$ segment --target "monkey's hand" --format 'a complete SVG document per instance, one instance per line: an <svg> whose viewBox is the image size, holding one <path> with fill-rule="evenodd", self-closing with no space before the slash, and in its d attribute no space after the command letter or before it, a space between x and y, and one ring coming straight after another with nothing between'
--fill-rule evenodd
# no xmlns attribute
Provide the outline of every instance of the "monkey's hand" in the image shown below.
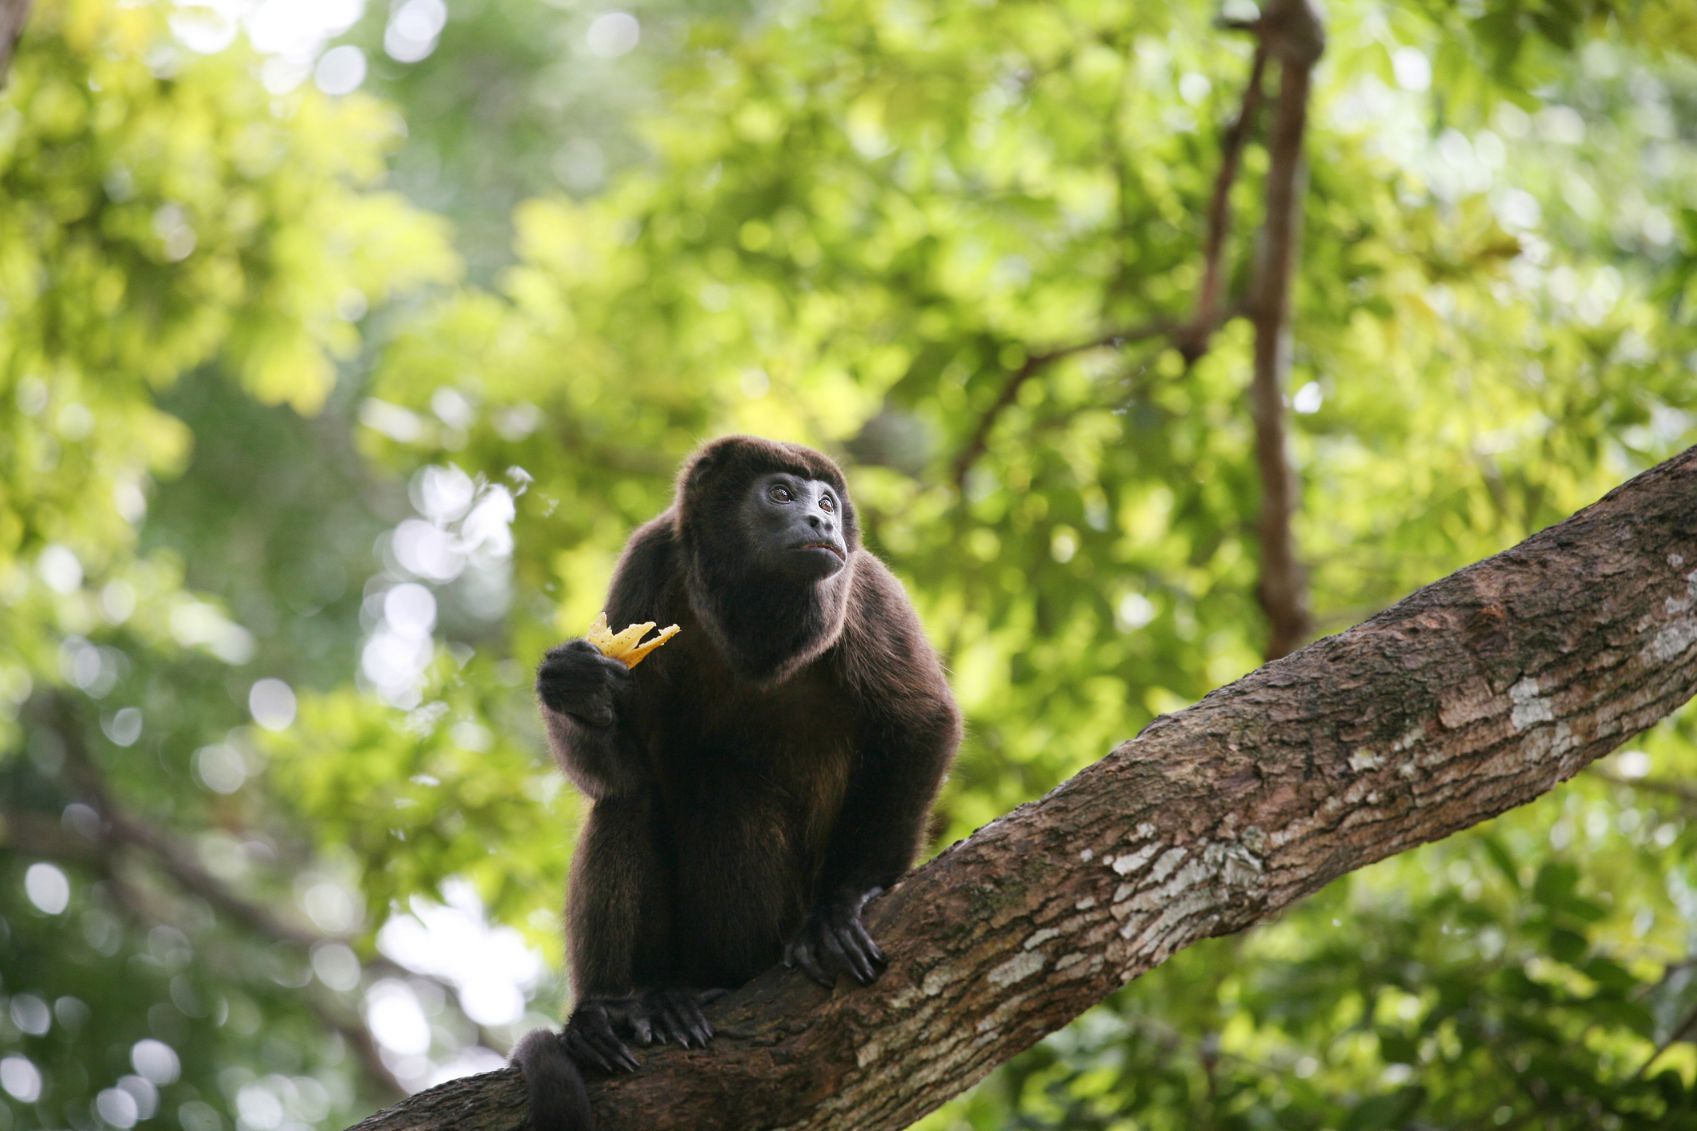
<svg viewBox="0 0 1697 1131"><path fill-rule="evenodd" d="M575 639L552 649L546 654L537 672L536 691L543 704L551 710L569 715L588 726L609 727L615 719L615 703L631 679L630 671L623 662L605 655L585 639Z"/></svg>
<svg viewBox="0 0 1697 1131"><path fill-rule="evenodd" d="M574 1010L565 1027L562 1038L576 1063L612 1074L637 1070L638 1062L624 1041L628 1039L642 1045L674 1043L686 1048L705 1047L714 1033L702 1011L702 1005L724 994L726 990L693 991L681 989L660 989L626 996L586 997Z"/></svg>
<svg viewBox="0 0 1697 1131"><path fill-rule="evenodd" d="M823 898L809 914L800 932L785 948L784 961L786 966L801 969L816 982L830 989L839 974L847 973L862 985L868 985L880 975L888 961L863 924L861 914L865 903L882 892L883 888L875 887L865 891L843 890Z"/></svg>

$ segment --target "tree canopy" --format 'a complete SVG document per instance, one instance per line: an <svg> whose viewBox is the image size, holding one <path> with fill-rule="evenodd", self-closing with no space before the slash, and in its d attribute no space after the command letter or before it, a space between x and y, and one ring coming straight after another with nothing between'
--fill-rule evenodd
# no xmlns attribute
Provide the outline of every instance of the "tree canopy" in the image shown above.
<svg viewBox="0 0 1697 1131"><path fill-rule="evenodd" d="M702 438L735 429L802 440L844 458L870 543L899 573L949 664L970 732L937 818L939 847L1051 788L1142 727L1260 664L1273 637L1251 386L1282 73L1259 61L1251 4L674 1L617 8L400 0L392 5L35 0L0 97L0 1127L274 1129L339 1125L445 1076L496 1066L515 1035L561 1012L559 899L581 803L547 765L530 695L534 660L593 619L624 536L667 503L676 462ZM1520 541L1697 438L1697 18L1678 0L1394 4L1336 0L1308 98L1282 420L1308 636L1337 632L1426 583ZM924 1128L1631 1126L1697 1112L1697 714L1687 708L1555 793L1488 824L1341 878L1252 933L1193 946L922 1122Z"/></svg>

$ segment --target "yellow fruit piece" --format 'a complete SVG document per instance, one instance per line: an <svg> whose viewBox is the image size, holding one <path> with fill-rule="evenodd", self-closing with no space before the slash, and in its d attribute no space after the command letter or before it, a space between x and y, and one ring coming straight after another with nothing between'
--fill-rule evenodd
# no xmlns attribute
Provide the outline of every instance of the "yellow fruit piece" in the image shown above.
<svg viewBox="0 0 1697 1131"><path fill-rule="evenodd" d="M613 635L608 628L606 614L602 612L588 631L585 637L589 642L604 653L608 652L608 647Z"/></svg>
<svg viewBox="0 0 1697 1131"><path fill-rule="evenodd" d="M627 668L633 668L651 653L679 632L679 626L674 624L660 630L654 638L643 644L642 637L656 625L652 621L633 624L614 634L609 628L604 610L585 635L585 639L605 654L626 664Z"/></svg>
<svg viewBox="0 0 1697 1131"><path fill-rule="evenodd" d="M680 631L679 625L673 624L663 629L652 639L632 649L620 658L626 663L627 667L633 668L651 653L669 640Z"/></svg>
<svg viewBox="0 0 1697 1131"><path fill-rule="evenodd" d="M608 654L621 658L639 643L643 636L655 626L654 621L633 624L613 635L609 643Z"/></svg>

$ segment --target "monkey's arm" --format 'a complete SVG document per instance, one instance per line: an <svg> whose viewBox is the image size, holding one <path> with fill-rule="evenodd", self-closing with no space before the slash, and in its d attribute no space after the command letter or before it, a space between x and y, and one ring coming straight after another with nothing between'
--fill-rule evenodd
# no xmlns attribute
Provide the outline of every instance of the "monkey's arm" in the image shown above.
<svg viewBox="0 0 1697 1131"><path fill-rule="evenodd" d="M962 734L960 716L940 667L898 582L873 558L860 562L850 620L856 635L845 642L845 668L859 706L856 758L841 811L823 861L819 900L797 940L786 950L786 960L828 985L834 968L848 972L865 985L876 978L884 957L861 923L859 911L871 894L894 882L911 865L922 844L926 817Z"/></svg>
<svg viewBox="0 0 1697 1131"><path fill-rule="evenodd" d="M537 692L551 748L564 773L586 794L594 800L627 795L648 786L653 774L642 750L640 709L636 701L638 680L651 687L664 678L653 659L637 675L580 637L549 650L537 672ZM664 515L640 528L630 539L615 571L607 601L609 622L620 625L636 620L658 619L665 596L665 581L673 572L670 516Z"/></svg>
<svg viewBox="0 0 1697 1131"><path fill-rule="evenodd" d="M551 749L564 774L584 793L595 801L628 794L644 785L648 776L625 709L631 675L621 662L604 656L584 639L574 639L549 651L538 669L536 688Z"/></svg>

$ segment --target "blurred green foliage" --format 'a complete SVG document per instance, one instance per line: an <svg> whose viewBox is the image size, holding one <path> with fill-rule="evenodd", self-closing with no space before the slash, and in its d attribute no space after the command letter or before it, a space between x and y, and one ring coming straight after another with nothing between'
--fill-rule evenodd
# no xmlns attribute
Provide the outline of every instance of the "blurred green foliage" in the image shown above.
<svg viewBox="0 0 1697 1131"><path fill-rule="evenodd" d="M1189 316L1201 276L1202 218L1250 57L1210 3L668 2L614 9L401 0L330 22L341 39L292 58L249 44L280 6L38 0L0 107L0 1127L331 1127L444 1073L476 1068L562 1003L555 978L495 969L535 995L528 1018L451 959L482 953L464 921L508 924L558 968L557 908L579 804L546 764L529 694L534 659L593 618L624 536L667 503L675 462L706 436L741 429L818 444L845 459L872 545L901 574L950 666L971 730L938 819L942 843L1041 793L1148 722L1255 666L1262 652L1245 321L1229 321L1193 365L1164 339L1111 336ZM1289 407L1301 502L1296 524L1320 631L1331 632L1562 517L1697 435L1697 17L1680 1L1403 4L1335 2L1313 102ZM928 1128L1643 1127L1697 1120L1697 716L1688 709L1539 804L1340 880L1269 926L1188 950L925 1120ZM1241 303L1259 227L1265 150L1253 141L1233 193L1232 298ZM1013 374L1032 369L973 459L972 441Z"/></svg>

